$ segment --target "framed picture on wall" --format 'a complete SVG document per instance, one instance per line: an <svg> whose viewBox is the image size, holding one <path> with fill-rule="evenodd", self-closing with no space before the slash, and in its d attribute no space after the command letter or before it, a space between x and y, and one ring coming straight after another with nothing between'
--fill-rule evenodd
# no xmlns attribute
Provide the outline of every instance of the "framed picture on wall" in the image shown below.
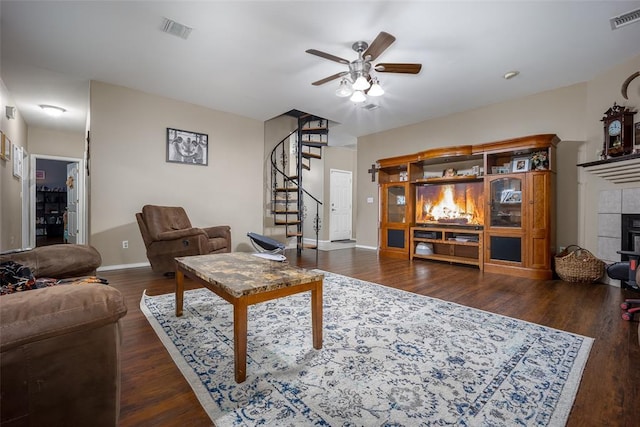
<svg viewBox="0 0 640 427"><path fill-rule="evenodd" d="M3 132L1 130L0 133L0 160L6 160L5 153L4 154L5 148L4 150L5 144L5 136Z"/></svg>
<svg viewBox="0 0 640 427"><path fill-rule="evenodd" d="M206 134L182 130L171 128L167 128L166 143L166 161L168 162L208 166L208 135Z"/></svg>
<svg viewBox="0 0 640 427"><path fill-rule="evenodd" d="M3 133L1 138L2 140L2 149L1 154L2 152L2 159L7 160L11 159L11 150L12 146L11 142L7 136Z"/></svg>
<svg viewBox="0 0 640 427"><path fill-rule="evenodd" d="M23 174L23 151L22 147L14 145L13 148L13 176L17 178L21 179Z"/></svg>

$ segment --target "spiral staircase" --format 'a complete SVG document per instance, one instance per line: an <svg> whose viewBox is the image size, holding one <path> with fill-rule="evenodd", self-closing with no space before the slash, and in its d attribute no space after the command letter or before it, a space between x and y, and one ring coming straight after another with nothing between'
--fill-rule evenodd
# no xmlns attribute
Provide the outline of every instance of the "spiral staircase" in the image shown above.
<svg viewBox="0 0 640 427"><path fill-rule="evenodd" d="M323 203L319 199L304 188L303 184L304 172L311 170L314 160L322 160L322 149L328 145L328 121L323 118L296 110L290 110L287 115L297 118L297 128L279 142L273 149L270 156L271 170L271 212L274 226L284 227L286 238L296 237L296 254L300 255L304 248L318 249L318 238L321 227L320 209ZM312 221L312 226L314 237L315 244L305 244L304 228L305 221Z"/></svg>

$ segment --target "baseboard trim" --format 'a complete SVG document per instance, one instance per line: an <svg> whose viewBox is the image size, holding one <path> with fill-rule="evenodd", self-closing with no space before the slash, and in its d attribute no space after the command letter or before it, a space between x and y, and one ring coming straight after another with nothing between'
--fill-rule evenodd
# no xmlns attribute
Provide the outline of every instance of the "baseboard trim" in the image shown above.
<svg viewBox="0 0 640 427"><path fill-rule="evenodd" d="M376 247L368 246L364 245L360 245L356 244L355 247L360 249L364 249L377 251L379 249Z"/></svg>
<svg viewBox="0 0 640 427"><path fill-rule="evenodd" d="M146 267L150 267L150 262L143 262L141 263L124 264L116 265L102 266L97 269L97 271L107 271L124 269L128 269ZM375 250L379 249L376 247L361 245L356 244L355 247L360 249ZM315 239L302 239L306 243L315 243ZM330 244L330 241L319 241L320 249L322 244ZM295 246L292 247L295 249Z"/></svg>
<svg viewBox="0 0 640 427"><path fill-rule="evenodd" d="M329 250L336 249L335 245L341 242L335 242L328 240L318 240L318 250ZM310 245L315 245L317 240L309 238L303 238L303 244ZM351 239L352 241L349 245L345 245L345 247L355 247L355 239Z"/></svg>
<svg viewBox="0 0 640 427"><path fill-rule="evenodd" d="M149 267L151 263L147 262L142 262L144 263L122 264L118 265L102 266L97 269L97 271L109 271L114 270L127 269L145 267Z"/></svg>

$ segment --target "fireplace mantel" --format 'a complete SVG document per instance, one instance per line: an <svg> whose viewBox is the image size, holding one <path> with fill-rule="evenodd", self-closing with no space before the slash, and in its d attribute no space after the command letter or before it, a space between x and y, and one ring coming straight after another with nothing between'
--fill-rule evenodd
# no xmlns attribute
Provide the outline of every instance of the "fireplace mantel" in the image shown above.
<svg viewBox="0 0 640 427"><path fill-rule="evenodd" d="M576 165L584 168L592 174L617 184L640 182L640 154L634 154L612 158L610 159L584 163Z"/></svg>

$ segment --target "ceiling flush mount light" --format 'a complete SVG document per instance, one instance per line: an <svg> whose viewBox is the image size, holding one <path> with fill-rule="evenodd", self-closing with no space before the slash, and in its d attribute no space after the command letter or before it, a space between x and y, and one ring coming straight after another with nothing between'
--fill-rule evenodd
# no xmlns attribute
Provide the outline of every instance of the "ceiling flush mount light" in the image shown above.
<svg viewBox="0 0 640 427"><path fill-rule="evenodd" d="M515 70L514 71L510 71L505 73L503 76L504 79L508 80L513 78L519 75L520 72Z"/></svg>
<svg viewBox="0 0 640 427"><path fill-rule="evenodd" d="M44 112L51 116L57 117L58 116L62 115L67 110L63 108L55 106L43 104L39 106L42 108Z"/></svg>

